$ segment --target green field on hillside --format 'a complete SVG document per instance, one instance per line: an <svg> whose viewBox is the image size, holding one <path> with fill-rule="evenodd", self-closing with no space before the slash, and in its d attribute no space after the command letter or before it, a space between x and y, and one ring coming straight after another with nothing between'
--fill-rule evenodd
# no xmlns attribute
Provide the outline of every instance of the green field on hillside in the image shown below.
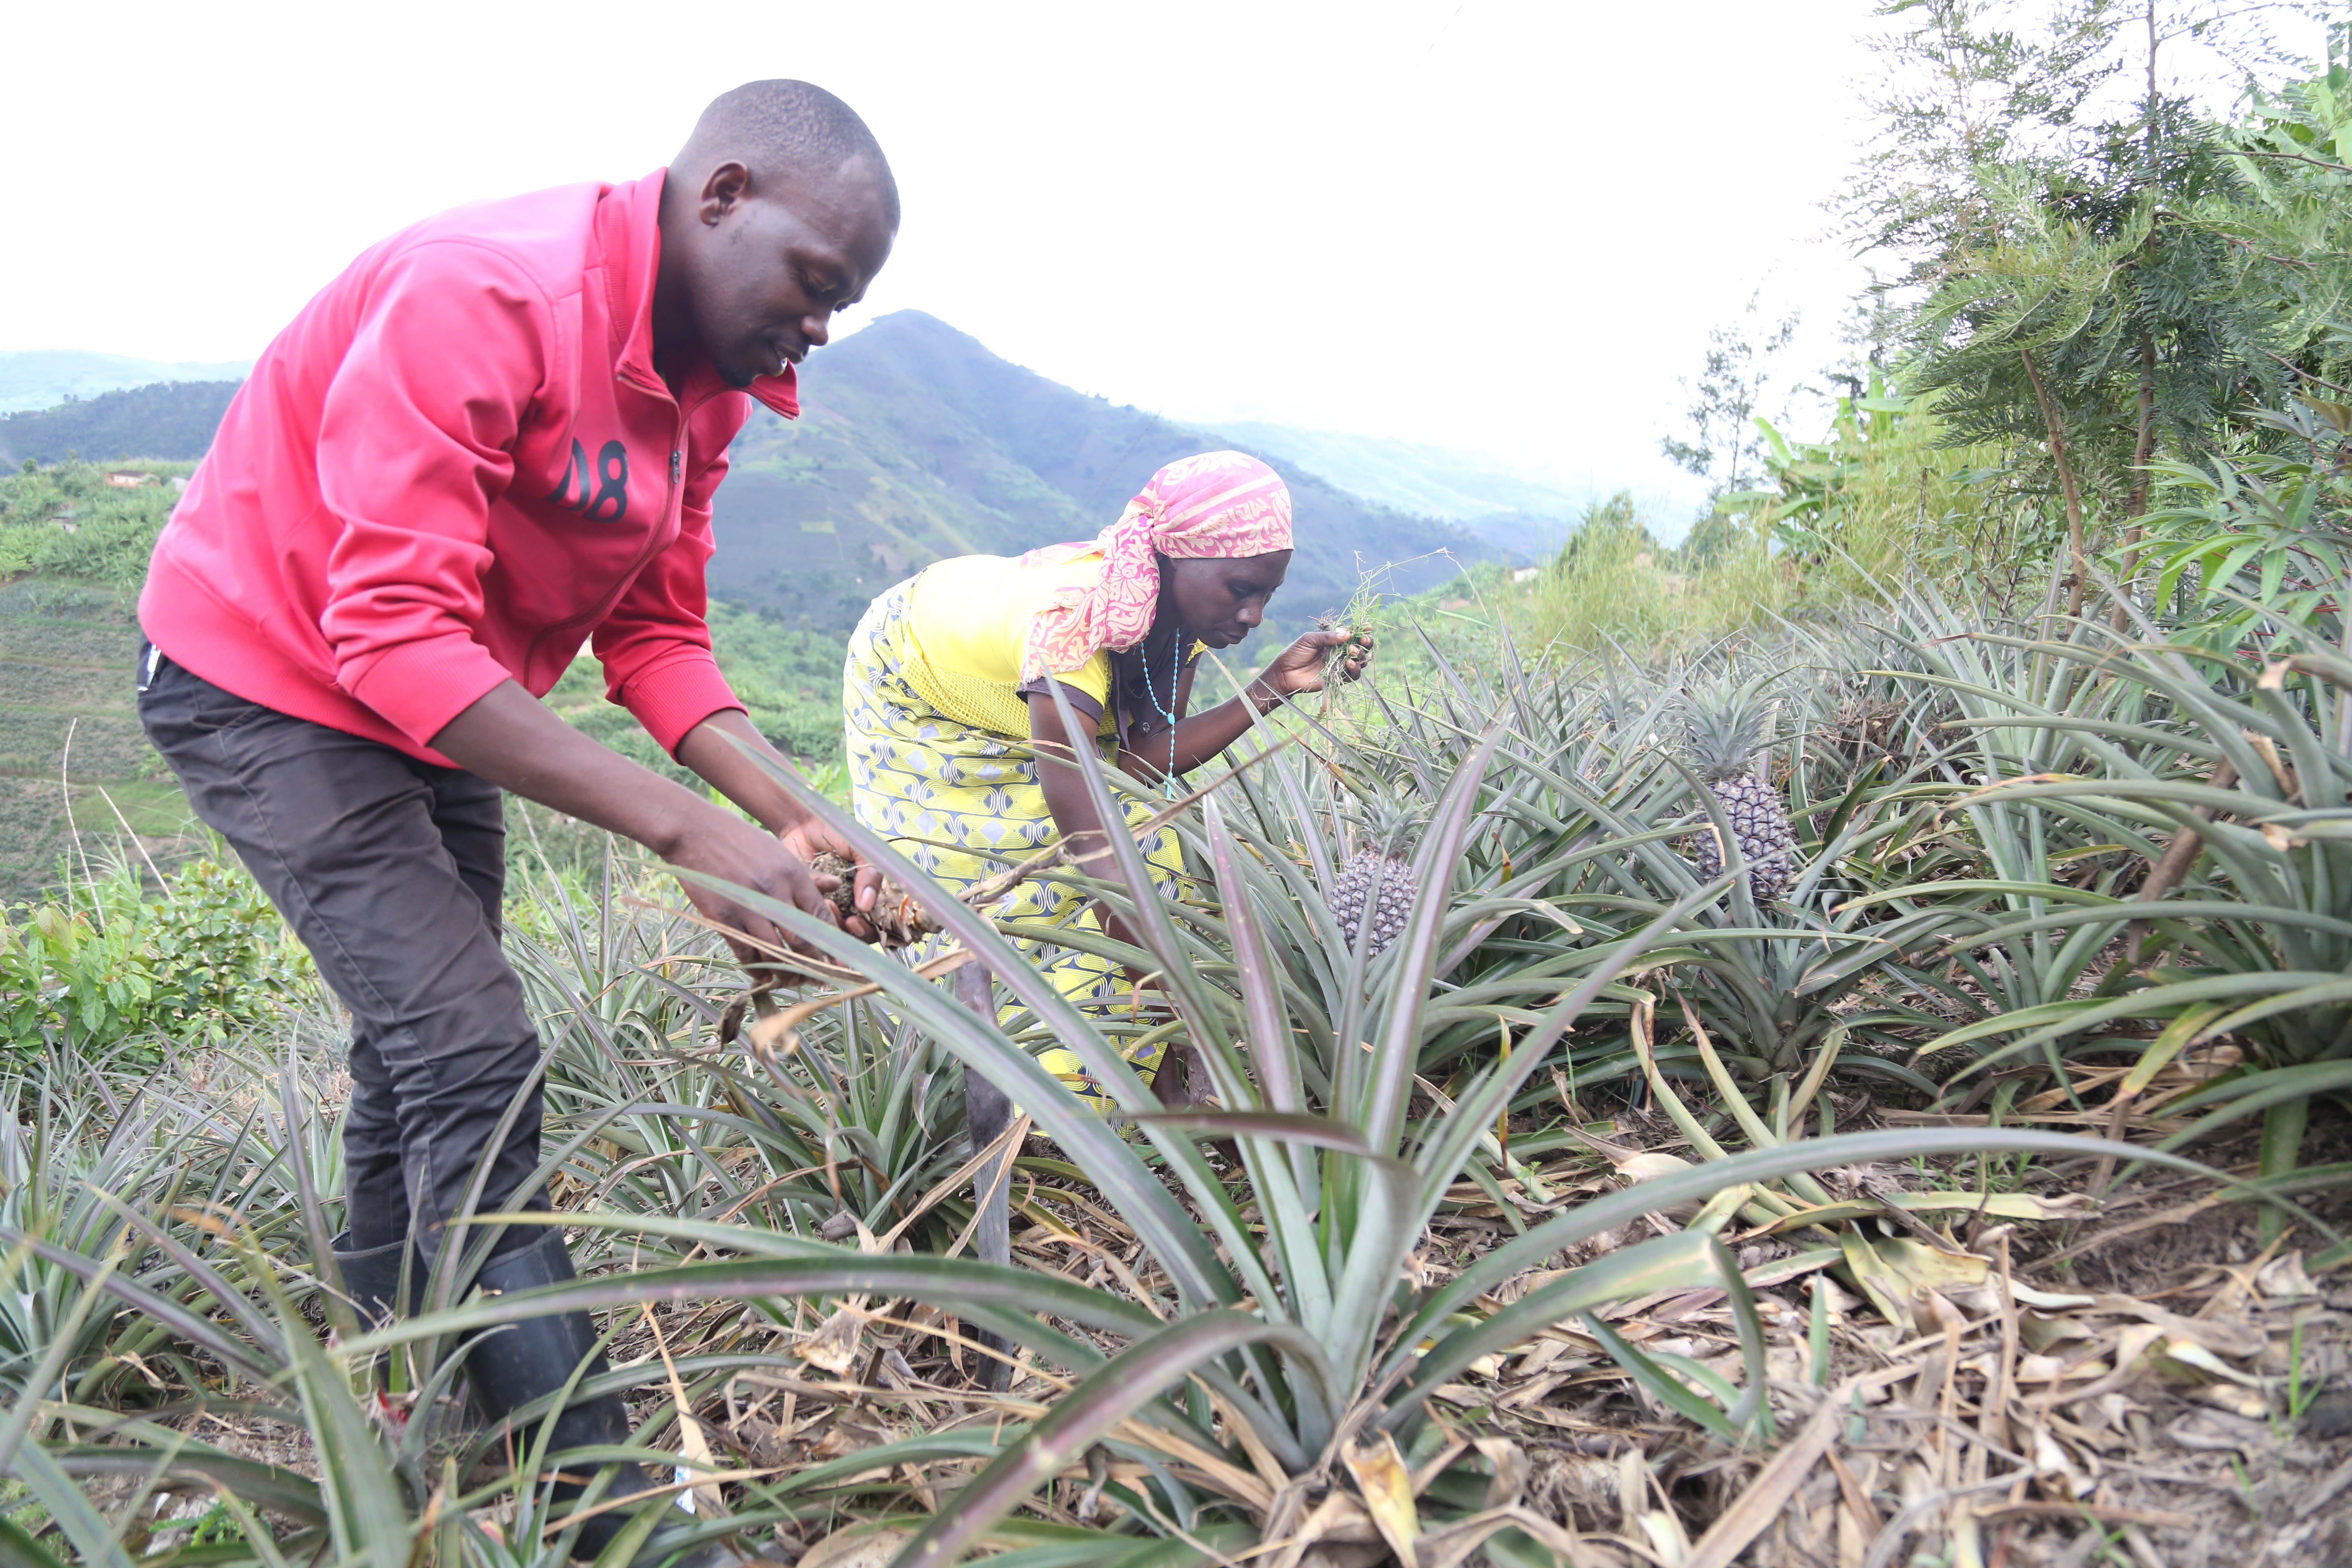
<svg viewBox="0 0 2352 1568"><path fill-rule="evenodd" d="M16 902L52 881L59 866L76 848L95 861L128 851L134 837L150 855L173 856L184 851L194 826L179 790L141 732L133 709L132 672L141 636L124 596L114 591L43 579L25 579L0 587L0 899Z"/></svg>
<svg viewBox="0 0 2352 1568"><path fill-rule="evenodd" d="M0 900L14 904L52 884L68 859L95 865L143 852L160 858L177 858L194 843L194 826L179 790L141 731L133 707L133 668L141 638L132 607L149 549L178 491L172 479L191 471L187 463L125 462L105 467L79 462L0 473ZM110 475L143 475L143 484L110 483Z"/></svg>

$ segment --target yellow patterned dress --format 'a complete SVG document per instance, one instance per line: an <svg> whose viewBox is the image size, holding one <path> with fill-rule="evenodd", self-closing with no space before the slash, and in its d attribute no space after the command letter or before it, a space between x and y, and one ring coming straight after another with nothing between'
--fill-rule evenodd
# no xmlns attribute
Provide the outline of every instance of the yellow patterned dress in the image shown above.
<svg viewBox="0 0 2352 1568"><path fill-rule="evenodd" d="M1099 554L1042 565L974 555L940 562L876 599L851 637L845 669L845 742L854 814L950 890L966 889L1034 854L1059 838L1029 750L1029 709L1019 673L1031 618L1066 587L1084 584L1102 569ZM1098 755L1114 758L1119 716L1141 696L1141 671L1104 651L1059 679L1079 711L1095 710ZM1065 996L1108 1008L1121 993L1124 980L1107 960L1072 949L1024 940L1018 944ZM1082 892L1031 878L988 911L998 920L1045 921L1098 930L1091 901ZM1161 898L1181 897L1182 863L1176 834L1160 828L1139 840ZM1096 1092L1074 1055L1056 1047L1040 1058L1082 1094ZM1149 817L1152 804L1138 792L1124 802L1130 822ZM1171 707L1174 672L1163 670L1152 694ZM1159 1063L1159 1046L1134 1058L1148 1080ZM912 952L919 961L940 939Z"/></svg>

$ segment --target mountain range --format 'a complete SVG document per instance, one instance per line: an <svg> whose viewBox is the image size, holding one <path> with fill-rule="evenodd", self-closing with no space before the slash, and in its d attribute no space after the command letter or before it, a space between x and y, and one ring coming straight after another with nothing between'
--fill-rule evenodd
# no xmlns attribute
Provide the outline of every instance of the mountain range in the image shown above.
<svg viewBox="0 0 2352 1568"><path fill-rule="evenodd" d="M102 393L162 383L240 381L254 362L168 363L129 356L69 350L0 351L0 413L49 408L70 399L93 397Z"/></svg>
<svg viewBox="0 0 2352 1568"><path fill-rule="evenodd" d="M803 374L803 417L789 423L759 409L737 439L714 513L719 549L710 578L714 594L772 611L811 630L846 629L875 594L929 561L961 552L1007 553L1098 533L1161 464L1233 443L1135 408L1081 394L996 356L975 340L922 311L899 310L814 355ZM1416 593L1449 579L1469 562L1509 557L1510 549L1445 521L1398 511L1343 490L1311 471L1278 462L1293 492L1298 552L1276 611L1286 626L1347 605L1367 577L1385 591Z"/></svg>
<svg viewBox="0 0 2352 1568"><path fill-rule="evenodd" d="M1470 562L1528 558L1553 546L1570 497L1475 470L1474 462L1431 449L1263 426L1210 432L1076 391L997 356L973 338L919 310L899 310L818 352L803 368L802 419L787 422L759 407L737 438L714 510L719 549L709 572L713 595L823 636L846 633L877 593L931 561L963 552L1009 553L1099 532L1157 468L1175 458L1228 445L1256 452L1282 470L1294 494L1298 552L1275 617L1287 626L1348 605L1363 584L1395 593L1416 593L1446 581ZM200 458L236 384L230 379L177 379L0 416L0 460L138 458ZM49 374L95 388L116 355L0 355L0 392L9 365L42 359ZM1314 465L1317 452L1358 478L1352 489L1335 484ZM1440 509L1474 514L1466 524L1432 514Z"/></svg>
<svg viewBox="0 0 2352 1568"><path fill-rule="evenodd" d="M1259 420L1212 419L1197 422L1201 428L1280 463L1307 468L1354 494L1397 510L1453 521L1510 550L1524 553L1531 542L1556 549L1584 509L1618 487L1561 484L1524 476L1501 460L1420 442L1305 428Z"/></svg>
<svg viewBox="0 0 2352 1568"><path fill-rule="evenodd" d="M233 379L164 382L102 392L86 398L77 397L40 410L0 413L0 463L12 467L26 459L52 465L77 458L98 463L141 458L185 461L202 458L240 383Z"/></svg>

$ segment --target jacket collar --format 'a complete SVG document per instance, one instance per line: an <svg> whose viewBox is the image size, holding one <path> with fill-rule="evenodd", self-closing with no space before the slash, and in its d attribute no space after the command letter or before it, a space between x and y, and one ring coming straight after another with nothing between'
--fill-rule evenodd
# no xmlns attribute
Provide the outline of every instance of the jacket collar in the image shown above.
<svg viewBox="0 0 2352 1568"><path fill-rule="evenodd" d="M615 339L615 370L622 378L647 392L672 395L654 366L651 314L660 255L659 207L667 170L658 169L644 178L609 187L598 206L597 239L606 281L608 310ZM788 363L778 376L757 378L746 391L782 417L796 418L800 413L795 368ZM705 358L688 371L677 400L688 406L726 386Z"/></svg>

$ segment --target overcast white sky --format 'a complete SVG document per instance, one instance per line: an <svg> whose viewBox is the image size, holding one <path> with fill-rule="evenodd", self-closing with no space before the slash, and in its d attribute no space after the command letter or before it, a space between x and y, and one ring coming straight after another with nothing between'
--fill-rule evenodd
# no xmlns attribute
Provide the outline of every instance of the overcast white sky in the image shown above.
<svg viewBox="0 0 2352 1568"><path fill-rule="evenodd" d="M1756 286L1810 318L1809 371L1826 357L1858 267L1814 237L1851 160L1869 0L1693 0L1670 7L1585 0L1206 4L509 4L373 5L19 5L8 22L9 88L0 98L0 349L84 348L170 360L247 358L360 248L415 218L457 203L579 179L634 177L664 163L713 94L756 76L804 76L842 94L875 127L901 180L907 217L898 249L864 313L920 307L1057 381L1185 418L1232 414L1476 448L1567 478L1653 485L1709 326L1736 313Z"/></svg>

